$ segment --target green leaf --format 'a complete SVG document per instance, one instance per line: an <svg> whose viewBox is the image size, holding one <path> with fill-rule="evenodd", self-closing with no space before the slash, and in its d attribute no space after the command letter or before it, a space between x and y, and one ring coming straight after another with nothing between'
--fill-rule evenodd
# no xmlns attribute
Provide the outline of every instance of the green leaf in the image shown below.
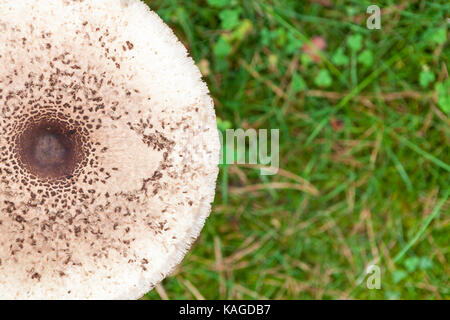
<svg viewBox="0 0 450 320"><path fill-rule="evenodd" d="M287 41L287 34L284 28L278 28L276 31L277 44L282 47L286 45Z"/></svg>
<svg viewBox="0 0 450 320"><path fill-rule="evenodd" d="M448 79L441 83L437 83L435 86L438 96L438 104L441 109L446 113L450 113L450 79Z"/></svg>
<svg viewBox="0 0 450 320"><path fill-rule="evenodd" d="M345 6L345 10L347 15L351 17L360 13L358 9L356 7L350 6Z"/></svg>
<svg viewBox="0 0 450 320"><path fill-rule="evenodd" d="M220 131L224 131L232 128L232 125L230 121L224 121L219 117L217 117L217 125Z"/></svg>
<svg viewBox="0 0 450 320"><path fill-rule="evenodd" d="M207 3L211 6L219 8L222 8L229 5L231 2L231 0L207 0Z"/></svg>
<svg viewBox="0 0 450 320"><path fill-rule="evenodd" d="M419 82L421 86L421 87L425 88L428 87L429 84L435 81L435 77L434 73L428 70L422 70L419 76Z"/></svg>
<svg viewBox="0 0 450 320"><path fill-rule="evenodd" d="M362 45L363 39L362 35L358 34L357 34L350 36L347 40L347 44L350 49L354 52L357 52L362 49Z"/></svg>
<svg viewBox="0 0 450 320"><path fill-rule="evenodd" d="M405 260L403 264L404 264L405 268L410 272L414 272L416 270L420 263L420 261L419 257L415 256L414 256Z"/></svg>
<svg viewBox="0 0 450 320"><path fill-rule="evenodd" d="M343 48L338 48L335 53L332 57L332 61L335 65L340 66L348 65L349 59L345 54Z"/></svg>
<svg viewBox="0 0 450 320"><path fill-rule="evenodd" d="M395 270L392 275L394 283L398 283L407 277L407 272L403 270Z"/></svg>
<svg viewBox="0 0 450 320"><path fill-rule="evenodd" d="M435 43L440 45L441 44L445 43L447 40L447 29L444 27L433 31L431 34L431 36L430 40Z"/></svg>
<svg viewBox="0 0 450 320"><path fill-rule="evenodd" d="M252 31L254 27L250 19L243 19L233 33L233 38L238 40L241 41Z"/></svg>
<svg viewBox="0 0 450 320"><path fill-rule="evenodd" d="M297 93L304 90L306 88L306 84L303 78L297 73L295 73L292 79L291 87L293 92L296 93Z"/></svg>
<svg viewBox="0 0 450 320"><path fill-rule="evenodd" d="M306 67L310 65L312 62L313 61L311 57L307 54L303 53L300 58L301 62L302 65Z"/></svg>
<svg viewBox="0 0 450 320"><path fill-rule="evenodd" d="M285 49L287 54L293 54L299 50L300 50L303 44L303 42L296 37L294 33L289 32L287 35L287 42L286 49Z"/></svg>
<svg viewBox="0 0 450 320"><path fill-rule="evenodd" d="M317 86L322 87L329 87L332 83L333 82L330 74L327 69L324 69L320 70L314 81Z"/></svg>
<svg viewBox="0 0 450 320"><path fill-rule="evenodd" d="M266 28L262 28L260 34L261 44L264 46L268 46L271 44L273 37L273 32Z"/></svg>
<svg viewBox="0 0 450 320"><path fill-rule="evenodd" d="M238 26L240 23L240 16L241 10L237 9L226 9L228 10L224 10L219 13L219 17L221 20L221 25L223 29L227 30L231 30Z"/></svg>
<svg viewBox="0 0 450 320"><path fill-rule="evenodd" d="M420 257L420 261L419 268L422 270L426 270L432 267L433 265L433 261L430 259L426 257L422 257L421 259Z"/></svg>
<svg viewBox="0 0 450 320"><path fill-rule="evenodd" d="M222 58L228 56L231 52L232 48L224 36L220 36L217 42L214 47L214 54L218 57Z"/></svg>
<svg viewBox="0 0 450 320"><path fill-rule="evenodd" d="M372 51L368 50L364 50L358 57L358 62L362 64L363 66L367 67L371 67L373 64L373 60L374 60Z"/></svg>

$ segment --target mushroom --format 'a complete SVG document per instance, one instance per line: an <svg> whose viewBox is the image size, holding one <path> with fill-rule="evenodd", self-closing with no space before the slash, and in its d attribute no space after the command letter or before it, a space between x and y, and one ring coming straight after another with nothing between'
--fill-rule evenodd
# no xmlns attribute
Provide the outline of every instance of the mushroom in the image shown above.
<svg viewBox="0 0 450 320"><path fill-rule="evenodd" d="M218 170L220 147L212 99L198 69L184 47L161 19L139 0L5 0L0 2L0 293L0 299L138 299L169 274L180 261L198 235L211 209Z"/></svg>

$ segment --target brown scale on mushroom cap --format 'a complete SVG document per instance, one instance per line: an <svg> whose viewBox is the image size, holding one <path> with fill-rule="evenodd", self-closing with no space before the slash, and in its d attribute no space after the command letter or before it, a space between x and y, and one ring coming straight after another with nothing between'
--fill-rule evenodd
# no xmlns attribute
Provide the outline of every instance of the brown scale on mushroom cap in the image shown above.
<svg viewBox="0 0 450 320"><path fill-rule="evenodd" d="M217 172L219 145L212 102L198 71L182 46L161 20L137 0L108 1L22 0L19 6L16 1L3 1L0 5L0 163L0 298L137 298L163 278L180 260L199 232L210 209Z"/></svg>

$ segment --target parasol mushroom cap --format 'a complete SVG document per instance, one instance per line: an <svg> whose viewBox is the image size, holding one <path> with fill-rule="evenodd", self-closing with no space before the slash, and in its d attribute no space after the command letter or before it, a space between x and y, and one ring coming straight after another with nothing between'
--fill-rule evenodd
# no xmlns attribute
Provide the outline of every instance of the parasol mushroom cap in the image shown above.
<svg viewBox="0 0 450 320"><path fill-rule="evenodd" d="M15 0L0 1L0 161L0 299L137 299L162 280L180 261L198 235L211 209L218 170L220 147L212 99L198 69L184 47L161 19L139 0Z"/></svg>

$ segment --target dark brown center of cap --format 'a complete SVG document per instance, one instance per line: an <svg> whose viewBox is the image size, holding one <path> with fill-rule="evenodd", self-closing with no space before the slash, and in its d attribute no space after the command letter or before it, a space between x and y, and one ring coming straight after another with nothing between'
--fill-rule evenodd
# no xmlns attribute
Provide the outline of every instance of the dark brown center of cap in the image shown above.
<svg viewBox="0 0 450 320"><path fill-rule="evenodd" d="M65 138L51 133L45 133L45 132L39 136L35 137L34 154L34 159L39 166L44 167L53 167L61 165L65 162L65 156L68 151L65 147L61 140Z"/></svg>
<svg viewBox="0 0 450 320"><path fill-rule="evenodd" d="M71 128L64 122L56 120L42 120L35 123L30 123L25 126L25 129L18 139L17 144L17 149L20 160L28 171L40 178L49 179L58 179L71 177L78 164L79 164L83 157L82 145L81 140L76 128Z"/></svg>

